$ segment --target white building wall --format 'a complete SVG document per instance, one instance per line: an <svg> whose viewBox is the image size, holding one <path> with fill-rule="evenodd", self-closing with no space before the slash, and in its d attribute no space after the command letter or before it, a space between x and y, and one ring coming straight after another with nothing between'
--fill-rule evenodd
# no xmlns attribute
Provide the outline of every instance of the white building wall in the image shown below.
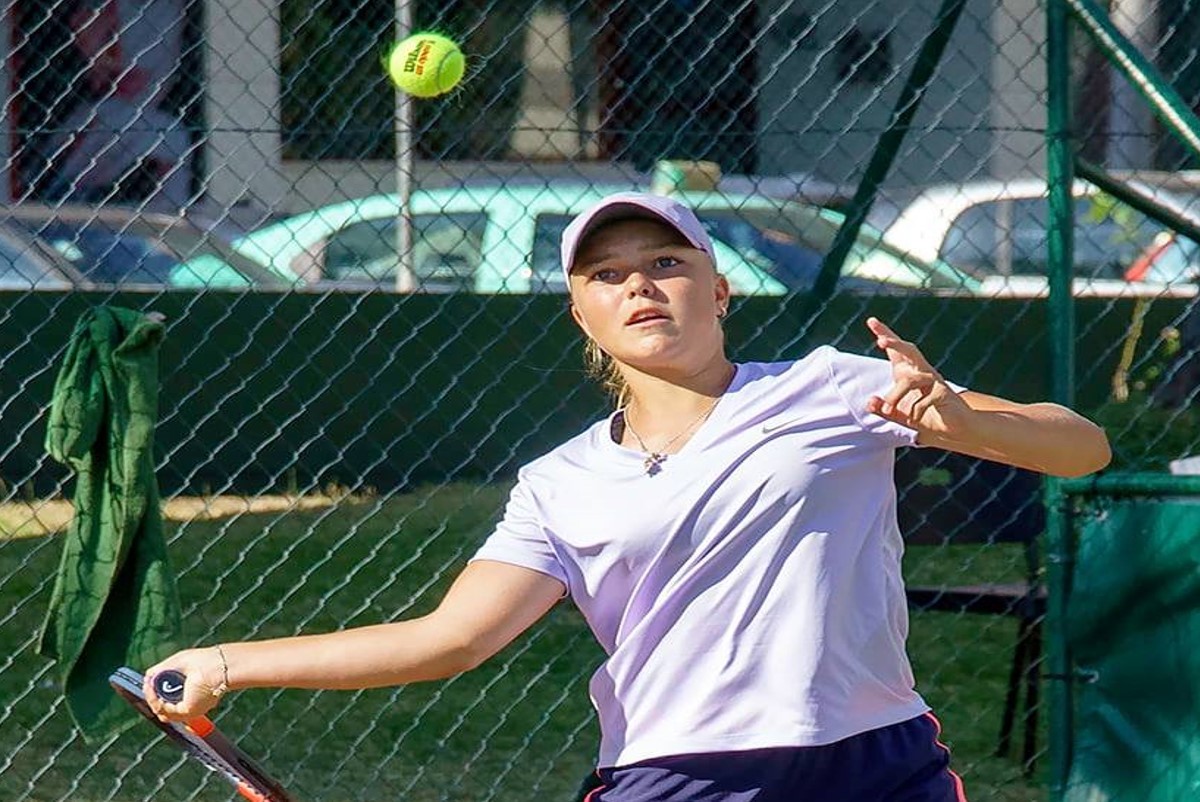
<svg viewBox="0 0 1200 802"><path fill-rule="evenodd" d="M0 118L4 123L0 128L4 133L0 135L0 204L12 201L12 153L15 122L10 116L11 112L10 96L14 79L11 70L10 59L5 55L0 60L0 110ZM12 32L12 5L0 9L0 54L11 54Z"/></svg>
<svg viewBox="0 0 1200 802"><path fill-rule="evenodd" d="M834 5L816 0L760 0L761 19L772 22L761 48L759 114L761 130L760 173L810 172L834 182L856 181L887 123L919 47L934 26L939 0L839 0ZM989 70L996 51L988 26L995 4L990 0L969 0L941 62L887 182L894 184L922 183L934 180L960 180L986 171L993 144L988 108L993 78ZM881 84L843 84L837 73L837 42L852 25L866 33L889 31L894 76ZM792 45L808 19L814 27L797 48Z"/></svg>
<svg viewBox="0 0 1200 802"><path fill-rule="evenodd" d="M1046 42L1045 5L1041 0L1004 0L996 9L991 21L991 39L995 44L995 55L991 62L992 90L990 98L990 123L997 131L991 170L993 175L1001 178L1045 174L1045 144L1043 132L1047 122Z"/></svg>
<svg viewBox="0 0 1200 802"><path fill-rule="evenodd" d="M286 204L288 189L281 164L279 51L280 31L277 3L273 0L208 0L205 11L205 58L206 86L205 123L209 131L205 156L207 194L213 202L224 207L240 201L273 208Z"/></svg>
<svg viewBox="0 0 1200 802"><path fill-rule="evenodd" d="M762 38L759 65L760 174L809 172L836 182L857 181L888 119L917 49L933 27L938 0L760 0L760 19L770 32ZM896 185L965 180L977 176L1013 177L1044 171L1044 147L1039 129L1045 124L1044 11L1037 0L969 0L887 182ZM391 165L382 163L282 162L280 157L279 104L279 23L276 5L269 0L210 0L206 20L207 123L210 128L206 154L208 194L221 205L243 200L278 211L291 211L390 186ZM867 31L887 26L896 75L881 85L838 85L833 46L851 24ZM814 31L796 48L790 47L805 13L815 18Z"/></svg>

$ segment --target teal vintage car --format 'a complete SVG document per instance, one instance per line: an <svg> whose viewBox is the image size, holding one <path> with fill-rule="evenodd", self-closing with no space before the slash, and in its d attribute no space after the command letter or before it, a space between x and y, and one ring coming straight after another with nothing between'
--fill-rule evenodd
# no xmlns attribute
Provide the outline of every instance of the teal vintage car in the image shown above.
<svg viewBox="0 0 1200 802"><path fill-rule="evenodd" d="M400 238L401 200L396 194L380 194L328 205L274 222L233 241L234 248L289 280L302 284L349 289L378 288L429 292L530 293L565 292L557 253L562 231L573 216L606 195L636 186L571 182L527 184L497 182L417 190L410 197L408 248ZM678 196L697 211L713 239L717 264L738 295L782 295L811 288L843 216L823 207L753 195L688 191ZM978 282L945 264L911 258L883 242L878 231L862 231L844 266L841 288L864 293L930 291L972 294ZM411 249L409 264L401 270L399 252Z"/></svg>

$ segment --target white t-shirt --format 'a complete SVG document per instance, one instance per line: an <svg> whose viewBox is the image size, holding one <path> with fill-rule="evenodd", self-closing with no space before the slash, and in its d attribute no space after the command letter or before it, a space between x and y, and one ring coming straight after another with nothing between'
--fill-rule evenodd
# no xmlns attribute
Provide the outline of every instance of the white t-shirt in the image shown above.
<svg viewBox="0 0 1200 802"><path fill-rule="evenodd" d="M905 650L908 623L893 473L895 448L914 444L916 432L865 412L868 396L884 394L893 383L889 362L821 347L797 362L738 364L734 380L709 417L679 452L668 457L657 475L647 476L641 453L613 442L610 417L521 469L501 523L474 557L527 567L562 580L608 656L589 684L603 733L598 766L619 766L666 755L824 744L916 717L929 709L917 692Z"/></svg>

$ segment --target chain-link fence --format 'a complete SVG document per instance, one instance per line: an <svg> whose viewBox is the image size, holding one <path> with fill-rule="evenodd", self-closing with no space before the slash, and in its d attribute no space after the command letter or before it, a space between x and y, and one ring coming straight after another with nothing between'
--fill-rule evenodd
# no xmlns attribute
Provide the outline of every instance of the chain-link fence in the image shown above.
<svg viewBox="0 0 1200 802"><path fill-rule="evenodd" d="M77 319L104 304L163 316L156 465L188 643L310 632L410 616L429 609L497 519L516 468L605 413L605 398L584 375L579 334L566 312L556 246L569 217L609 191L638 188L679 194L699 211L737 296L725 329L735 359L794 358L821 342L868 354L867 313L888 321L958 383L1023 402L1061 396L1064 375L1076 407L1107 425L1120 469L1160 470L1200 448L1195 408L1200 318L1192 312L1200 268L1200 165L1195 145L1126 78L1102 34L1065 40L1072 103L1063 126L1081 162L1074 185L1074 370L1051 347L1061 308L1050 306L1048 132L1054 132L1046 9L1038 2L609 0L392 0L0 0L2 99L0 253L0 502L0 593L7 602L0 688L0 798L21 802L222 798L227 789L183 764L145 728L89 744L74 729L55 666L37 651L74 485L43 447L53 382ZM585 684L602 657L578 614L564 606L485 667L445 683L363 693L245 692L223 707L220 723L306 800L570 798L594 762L597 735ZM938 711L972 800L1045 799L1047 715L1040 715L1045 517L1038 478L978 461L913 449L897 465L912 610L910 647L920 690ZM1184 117L1200 105L1200 17L1190 0L1112 0L1101 33L1126 38L1166 80ZM461 42L469 63L465 82L446 97L415 102L394 94L380 63L400 31L436 28Z"/></svg>

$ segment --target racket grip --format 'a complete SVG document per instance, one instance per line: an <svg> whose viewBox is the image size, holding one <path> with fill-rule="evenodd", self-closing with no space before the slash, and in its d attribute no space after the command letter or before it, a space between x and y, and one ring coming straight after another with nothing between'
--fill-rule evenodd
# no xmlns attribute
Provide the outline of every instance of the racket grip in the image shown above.
<svg viewBox="0 0 1200 802"><path fill-rule="evenodd" d="M168 669L157 674L154 678L153 683L156 694L165 701L175 703L183 699L185 676L182 672L176 670Z"/></svg>

